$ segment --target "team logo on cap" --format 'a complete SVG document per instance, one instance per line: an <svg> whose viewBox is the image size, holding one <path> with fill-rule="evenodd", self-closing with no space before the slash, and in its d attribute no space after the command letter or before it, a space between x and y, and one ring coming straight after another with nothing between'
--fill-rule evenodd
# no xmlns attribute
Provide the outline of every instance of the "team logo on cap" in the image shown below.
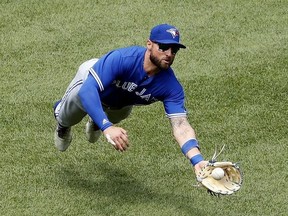
<svg viewBox="0 0 288 216"><path fill-rule="evenodd" d="M170 33L172 36L174 38L178 36L179 36L179 31L177 29L173 28L166 30L166 32Z"/></svg>

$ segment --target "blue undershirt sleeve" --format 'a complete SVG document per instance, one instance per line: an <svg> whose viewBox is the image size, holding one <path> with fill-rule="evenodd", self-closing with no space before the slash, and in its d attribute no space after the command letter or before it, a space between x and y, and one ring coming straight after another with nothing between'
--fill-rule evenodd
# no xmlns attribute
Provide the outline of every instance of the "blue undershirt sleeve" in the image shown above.
<svg viewBox="0 0 288 216"><path fill-rule="evenodd" d="M96 82L96 81L91 74L89 74L86 80L83 84L81 88L78 93L81 102L83 107L87 113L92 119L94 122L102 131L109 127L113 125L108 119L108 118L103 109L98 91L98 86Z"/></svg>

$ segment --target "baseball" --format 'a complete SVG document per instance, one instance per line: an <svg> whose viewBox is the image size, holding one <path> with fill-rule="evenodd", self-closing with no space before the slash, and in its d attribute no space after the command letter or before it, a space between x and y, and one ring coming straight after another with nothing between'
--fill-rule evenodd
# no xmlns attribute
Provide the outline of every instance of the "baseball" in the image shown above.
<svg viewBox="0 0 288 216"><path fill-rule="evenodd" d="M224 170L221 168L216 168L212 171L211 175L215 180L219 180L223 178L224 176Z"/></svg>

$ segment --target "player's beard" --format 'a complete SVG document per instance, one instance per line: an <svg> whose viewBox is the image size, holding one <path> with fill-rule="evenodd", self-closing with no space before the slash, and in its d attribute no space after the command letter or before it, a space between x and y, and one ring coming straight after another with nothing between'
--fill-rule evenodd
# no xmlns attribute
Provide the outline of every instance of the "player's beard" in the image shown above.
<svg viewBox="0 0 288 216"><path fill-rule="evenodd" d="M153 53L151 53L150 56L150 61L160 70L167 70L173 63L173 59L171 58L169 59L169 63L164 63L166 62L160 61L162 60L153 55Z"/></svg>

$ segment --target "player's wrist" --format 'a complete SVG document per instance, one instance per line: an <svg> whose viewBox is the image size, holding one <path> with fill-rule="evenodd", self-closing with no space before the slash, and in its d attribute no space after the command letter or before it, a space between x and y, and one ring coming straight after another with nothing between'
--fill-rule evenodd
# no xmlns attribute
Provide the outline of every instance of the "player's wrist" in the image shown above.
<svg viewBox="0 0 288 216"><path fill-rule="evenodd" d="M191 163L194 167L201 162L205 160L204 159L202 155L201 154L201 153L198 154L190 158L190 161Z"/></svg>
<svg viewBox="0 0 288 216"><path fill-rule="evenodd" d="M108 122L99 129L103 132L105 132L103 131L110 127L114 125L110 122Z"/></svg>
<svg viewBox="0 0 288 216"><path fill-rule="evenodd" d="M181 150L184 155L187 156L188 152L192 149L194 148L198 148L199 150L199 147L197 139L193 138L187 141L187 142L182 145Z"/></svg>
<svg viewBox="0 0 288 216"><path fill-rule="evenodd" d="M199 150L199 147L197 139L193 138L192 138L182 145L181 150L184 155L189 159L191 163L194 167L199 163L204 160L204 159Z"/></svg>

